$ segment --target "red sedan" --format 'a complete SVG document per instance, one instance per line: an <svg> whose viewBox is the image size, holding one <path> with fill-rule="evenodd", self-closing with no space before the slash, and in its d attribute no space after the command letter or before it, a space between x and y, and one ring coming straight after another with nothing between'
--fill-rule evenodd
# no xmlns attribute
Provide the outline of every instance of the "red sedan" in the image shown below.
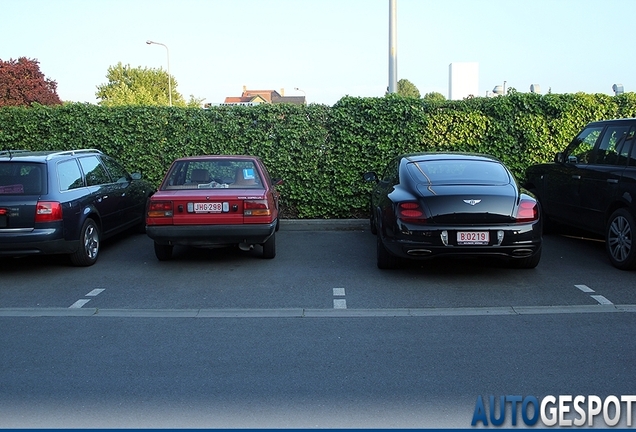
<svg viewBox="0 0 636 432"><path fill-rule="evenodd" d="M204 155L177 159L172 164L159 189L150 199L146 220L147 235L154 240L155 254L159 260L171 259L174 244L208 248L222 246L237 245L244 250L252 249L256 245L261 245L264 258L272 259L276 256L275 234L279 226L279 194L276 189L282 180L272 180L260 158L252 156L219 156Z"/></svg>

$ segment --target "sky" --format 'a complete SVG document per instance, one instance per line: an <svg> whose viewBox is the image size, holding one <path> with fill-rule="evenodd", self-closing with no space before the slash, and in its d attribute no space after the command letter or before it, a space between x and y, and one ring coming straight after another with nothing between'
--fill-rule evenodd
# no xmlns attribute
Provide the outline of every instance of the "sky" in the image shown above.
<svg viewBox="0 0 636 432"><path fill-rule="evenodd" d="M287 96L305 96L308 103L332 105L345 96L382 97L389 83L389 0L0 0L0 60L23 58L36 59L44 76L57 82L57 93L63 101L97 103L97 86L107 83L108 68L119 63L141 68L168 69L176 81L176 89L187 100L192 96L210 104L222 103L226 96L240 96L244 86L252 90L275 90ZM542 93L600 93L613 95L612 85L622 84L626 92L636 91L636 56L631 54L631 28L620 21L636 15L636 0L397 0L397 78L411 81L422 94L438 92L449 98L449 64L457 62L478 62L480 96L484 96L498 84L527 93L532 85L538 85ZM147 44L148 39L167 46Z"/></svg>

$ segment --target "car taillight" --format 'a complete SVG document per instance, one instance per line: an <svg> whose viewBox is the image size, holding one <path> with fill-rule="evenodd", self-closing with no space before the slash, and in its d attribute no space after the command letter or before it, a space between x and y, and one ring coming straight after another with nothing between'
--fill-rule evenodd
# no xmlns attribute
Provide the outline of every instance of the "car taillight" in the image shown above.
<svg viewBox="0 0 636 432"><path fill-rule="evenodd" d="M537 202L533 200L522 199L519 204L516 218L517 222L526 222L538 220L539 216L539 210Z"/></svg>
<svg viewBox="0 0 636 432"><path fill-rule="evenodd" d="M36 209L35 220L36 223L45 222L50 222L62 220L62 208L61 203L57 202L45 201L38 201L36 205Z"/></svg>
<svg viewBox="0 0 636 432"><path fill-rule="evenodd" d="M173 217L173 205L172 201L156 201L154 202L150 202L148 209L147 215L149 218L162 217Z"/></svg>
<svg viewBox="0 0 636 432"><path fill-rule="evenodd" d="M426 223L426 217L423 210L417 202L403 202L398 204L397 208L398 218L406 223L411 223L422 224Z"/></svg>
<svg viewBox="0 0 636 432"><path fill-rule="evenodd" d="M244 200L243 211L244 216L267 216L271 215L271 211L269 208L267 200Z"/></svg>

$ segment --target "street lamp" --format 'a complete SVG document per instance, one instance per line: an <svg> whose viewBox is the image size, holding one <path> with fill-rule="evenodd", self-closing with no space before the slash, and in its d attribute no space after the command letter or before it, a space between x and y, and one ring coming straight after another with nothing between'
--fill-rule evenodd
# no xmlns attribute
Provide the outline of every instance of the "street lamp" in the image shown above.
<svg viewBox="0 0 636 432"><path fill-rule="evenodd" d="M171 80L170 71L169 52L168 48L165 44L148 40L145 42L150 45L153 44L160 45L165 47L167 52L167 71L168 75L169 95L169 106L172 106L172 101Z"/></svg>
<svg viewBox="0 0 636 432"><path fill-rule="evenodd" d="M306 104L306 92L303 90L297 87L295 87L294 90L297 91L302 92L304 96L305 102Z"/></svg>

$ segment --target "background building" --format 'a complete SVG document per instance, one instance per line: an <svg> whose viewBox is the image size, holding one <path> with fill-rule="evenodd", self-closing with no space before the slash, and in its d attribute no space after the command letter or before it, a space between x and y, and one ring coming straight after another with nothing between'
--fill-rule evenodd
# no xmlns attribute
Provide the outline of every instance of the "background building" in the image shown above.
<svg viewBox="0 0 636 432"><path fill-rule="evenodd" d="M458 62L449 64L449 100L460 100L472 95L473 96L478 96L479 88L479 82L478 63L474 62Z"/></svg>

